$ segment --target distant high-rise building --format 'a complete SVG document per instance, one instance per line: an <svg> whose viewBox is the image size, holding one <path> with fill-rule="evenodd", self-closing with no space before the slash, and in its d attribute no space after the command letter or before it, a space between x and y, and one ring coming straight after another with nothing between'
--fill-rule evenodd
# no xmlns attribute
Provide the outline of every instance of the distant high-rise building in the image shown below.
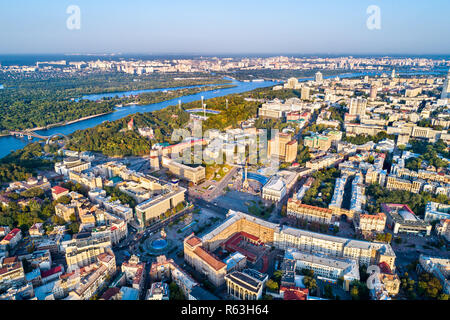
<svg viewBox="0 0 450 320"><path fill-rule="evenodd" d="M323 76L321 72L317 72L315 75L315 82L318 82L319 83L323 81Z"/></svg>
<svg viewBox="0 0 450 320"><path fill-rule="evenodd" d="M365 115L367 103L367 99L359 98L352 98L350 102L349 113L352 116L357 116L362 117Z"/></svg>
<svg viewBox="0 0 450 320"><path fill-rule="evenodd" d="M396 76L396 71L397 70L393 69L391 75L391 77L393 80Z"/></svg>
<svg viewBox="0 0 450 320"><path fill-rule="evenodd" d="M449 72L445 81L444 82L443 88L441 96L441 99L450 99L450 69Z"/></svg>
<svg viewBox="0 0 450 320"><path fill-rule="evenodd" d="M301 92L301 99L304 100L309 100L310 98L310 88L308 87L302 87Z"/></svg>
<svg viewBox="0 0 450 320"><path fill-rule="evenodd" d="M268 142L268 155L277 156L281 161L286 162L292 162L296 159L298 143L297 140L293 139L290 134L281 133L276 137Z"/></svg>
<svg viewBox="0 0 450 320"><path fill-rule="evenodd" d="M376 85L372 85L370 91L370 98L371 100L375 100L377 96L377 90L378 90Z"/></svg>
<svg viewBox="0 0 450 320"><path fill-rule="evenodd" d="M286 85L285 84L285 88L290 89L295 89L298 85L298 79L293 77L291 78L289 78Z"/></svg>

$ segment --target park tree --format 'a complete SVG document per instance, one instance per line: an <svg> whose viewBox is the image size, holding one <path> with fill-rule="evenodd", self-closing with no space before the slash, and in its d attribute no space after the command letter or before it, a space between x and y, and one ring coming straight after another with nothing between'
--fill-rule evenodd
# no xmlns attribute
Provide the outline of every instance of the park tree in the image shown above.
<svg viewBox="0 0 450 320"><path fill-rule="evenodd" d="M270 291L274 292L278 292L279 288L279 287L278 283L274 281L271 279L269 279L266 284L267 289Z"/></svg>

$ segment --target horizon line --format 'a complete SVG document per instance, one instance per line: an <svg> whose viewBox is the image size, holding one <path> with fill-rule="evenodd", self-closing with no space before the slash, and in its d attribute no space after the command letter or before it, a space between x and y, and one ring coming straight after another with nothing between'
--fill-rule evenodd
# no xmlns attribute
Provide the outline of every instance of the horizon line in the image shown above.
<svg viewBox="0 0 450 320"><path fill-rule="evenodd" d="M224 55L236 55L240 56L245 55L271 55L275 56L298 55L318 55L325 56L330 55L353 56L359 56L363 55L374 56L450 56L450 52L446 53L409 53L405 52L399 53L372 53L368 52L362 53L326 52L305 53L299 52L269 52L265 53L257 52L231 52L227 53L223 52L205 52L201 53L191 52L111 52L105 53L97 52L86 52L82 53L72 52L48 52L10 53L0 52L0 55L55 55L78 56L87 56L92 55L92 56L137 55L176 55L199 56Z"/></svg>

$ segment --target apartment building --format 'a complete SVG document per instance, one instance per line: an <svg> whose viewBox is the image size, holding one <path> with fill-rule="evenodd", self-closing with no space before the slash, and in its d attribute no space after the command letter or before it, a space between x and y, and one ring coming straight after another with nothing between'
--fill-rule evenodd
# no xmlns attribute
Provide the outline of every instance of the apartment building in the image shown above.
<svg viewBox="0 0 450 320"><path fill-rule="evenodd" d="M364 233L378 232L380 233L384 231L386 224L387 216L382 212L375 215L365 214L356 214L354 221L355 229L360 231Z"/></svg>
<svg viewBox="0 0 450 320"><path fill-rule="evenodd" d="M328 149L330 149L332 140L327 137L327 136L317 134L319 135L308 136L304 138L304 146L322 151L328 151Z"/></svg>
<svg viewBox="0 0 450 320"><path fill-rule="evenodd" d="M0 271L0 288L6 289L18 283L23 283L25 280L25 273L22 264L22 262L18 260L17 256L13 257L3 258L0 263L1 266Z"/></svg>
<svg viewBox="0 0 450 320"><path fill-rule="evenodd" d="M199 284L187 273L176 264L172 259L167 259L164 255L156 257L156 262L152 263L150 270L150 277L152 281L166 281L171 278L179 287L183 291L186 296L189 296L195 288L199 287Z"/></svg>
<svg viewBox="0 0 450 320"><path fill-rule="evenodd" d="M0 241L0 245L3 246L10 248L14 248L22 239L22 233L20 229L16 228L14 228Z"/></svg>
<svg viewBox="0 0 450 320"><path fill-rule="evenodd" d="M68 175L70 180L71 180L84 186L88 188L88 189L103 188L103 183L102 178L97 176L92 172L85 172L87 171L80 172L69 170Z"/></svg>
<svg viewBox="0 0 450 320"><path fill-rule="evenodd" d="M300 220L303 220L311 222L316 222L326 224L332 224L334 221L334 215L331 209L317 207L304 204L297 200L292 198L288 200L287 209L287 216Z"/></svg>
<svg viewBox="0 0 450 320"><path fill-rule="evenodd" d="M313 170L319 170L337 165L339 162L343 161L344 157L338 154L327 154L327 155L313 159L306 162L305 166Z"/></svg>
<svg viewBox="0 0 450 320"><path fill-rule="evenodd" d="M111 250L108 250L103 253L98 255L94 263L84 267L80 272L83 275L79 286L75 290L70 292L69 297L70 300L87 300L91 298L100 290L106 286L107 281L111 276L115 274L116 270L116 262L114 254Z"/></svg>
<svg viewBox="0 0 450 320"><path fill-rule="evenodd" d="M428 222L430 222L438 220L446 220L450 219L450 205L437 203L433 202L428 202L425 209L425 215L424 220Z"/></svg>
<svg viewBox="0 0 450 320"><path fill-rule="evenodd" d="M418 267L419 271L422 270L431 273L437 277L441 284L443 288L444 293L450 294L450 259L441 257L434 257L428 256L421 254L419 258L419 263Z"/></svg>
<svg viewBox="0 0 450 320"><path fill-rule="evenodd" d="M391 175L388 175L386 181L386 188L390 190L403 190L414 193L417 193L421 190L422 186L422 182L417 180L411 181L403 179L400 179L395 176Z"/></svg>
<svg viewBox="0 0 450 320"><path fill-rule="evenodd" d="M132 288L137 289L140 293L144 287L145 279L145 262L141 262L137 256L133 255L127 262L122 263L121 269L125 276L126 281L129 286L130 284Z"/></svg>
<svg viewBox="0 0 450 320"><path fill-rule="evenodd" d="M58 200L61 197L69 194L69 190L60 186L56 186L51 189L52 191L52 197L54 200Z"/></svg>
<svg viewBox="0 0 450 320"><path fill-rule="evenodd" d="M336 179L334 190L334 191L331 202L330 201L329 207L341 208L344 196L345 186L348 180L348 176L347 175L343 175L342 177Z"/></svg>
<svg viewBox="0 0 450 320"><path fill-rule="evenodd" d="M436 230L437 234L443 237L446 241L450 242L450 219L444 219L446 220L441 220L436 226Z"/></svg>
<svg viewBox="0 0 450 320"><path fill-rule="evenodd" d="M227 272L227 265L219 259L209 252L203 248L203 244L201 239L197 237L193 234L184 239L184 258L187 263L192 266L195 270L201 274L206 276L211 283L216 286L222 285L225 281L225 276Z"/></svg>
<svg viewBox="0 0 450 320"><path fill-rule="evenodd" d="M65 248L65 255L67 267L68 272L75 270L75 269L83 267L95 262L97 257L101 254L106 252L111 246L111 240L109 236L99 237L94 237L89 233L80 233L75 235L74 235L72 240L66 241L62 243L63 248Z"/></svg>

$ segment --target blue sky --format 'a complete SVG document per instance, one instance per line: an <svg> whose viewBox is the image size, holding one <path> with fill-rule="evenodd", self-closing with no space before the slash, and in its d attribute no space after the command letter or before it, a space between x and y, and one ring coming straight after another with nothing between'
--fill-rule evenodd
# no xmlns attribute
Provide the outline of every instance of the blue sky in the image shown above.
<svg viewBox="0 0 450 320"><path fill-rule="evenodd" d="M450 54L450 0L309 0L242 0L210 1L198 0L127 0L0 0L0 53L201 53L319 53L323 54L342 53L364 54L368 53L391 54ZM81 30L68 30L66 26L67 15L66 10L69 5L78 5L81 10ZM366 10L369 5L378 5L381 10L381 30L369 30L366 26L367 15Z"/></svg>

